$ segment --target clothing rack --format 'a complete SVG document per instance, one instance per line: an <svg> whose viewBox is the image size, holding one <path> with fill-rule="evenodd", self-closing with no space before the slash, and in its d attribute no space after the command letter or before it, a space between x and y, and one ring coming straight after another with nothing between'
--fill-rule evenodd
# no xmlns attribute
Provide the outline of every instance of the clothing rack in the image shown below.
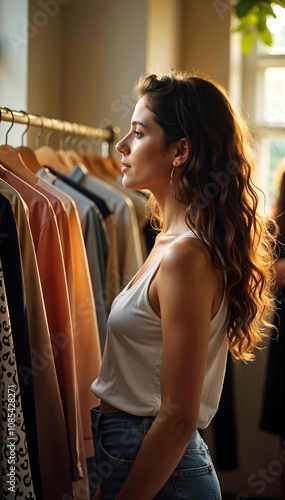
<svg viewBox="0 0 285 500"><path fill-rule="evenodd" d="M0 107L0 121L11 122L13 127L13 123L23 124L28 126L27 131L30 126L40 127L42 130L46 129L63 132L69 135L79 136L83 136L95 139L101 140L109 146L119 139L120 129L119 127L97 128L84 125L38 115L28 113L24 111L17 111L4 107Z"/></svg>

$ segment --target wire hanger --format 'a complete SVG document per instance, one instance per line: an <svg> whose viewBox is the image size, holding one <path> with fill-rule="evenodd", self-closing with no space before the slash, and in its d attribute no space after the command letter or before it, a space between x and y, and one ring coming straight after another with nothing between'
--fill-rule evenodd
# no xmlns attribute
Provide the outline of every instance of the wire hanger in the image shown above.
<svg viewBox="0 0 285 500"><path fill-rule="evenodd" d="M12 110L7 107L5 107L6 110L11 113L12 117L12 121L11 125L7 131L6 133L5 140L5 145L9 144L8 143L8 135L14 124L14 115L12 111Z"/></svg>
<svg viewBox="0 0 285 500"><path fill-rule="evenodd" d="M46 134L45 141L45 145L48 146L49 146L49 140L50 136L54 133L53 122L54 124L54 119L52 118L50 118L52 125L51 130Z"/></svg>
<svg viewBox="0 0 285 500"><path fill-rule="evenodd" d="M72 125L67 123L67 127L68 131L67 135L63 140L62 148L63 150L68 149L68 141L72 140L73 139L69 139L74 137L74 134L72 129Z"/></svg>
<svg viewBox="0 0 285 500"><path fill-rule="evenodd" d="M27 128L24 131L21 135L21 146L24 146L24 136L28 131L30 127L30 119L29 115L26 111L20 110L20 112L27 116L28 122Z"/></svg>
<svg viewBox="0 0 285 500"><path fill-rule="evenodd" d="M36 136L36 149L40 148L39 147L39 142L41 134L42 135L44 128L44 122L42 116L37 114L36 116L38 116L40 118L41 122L41 126L40 130Z"/></svg>
<svg viewBox="0 0 285 500"><path fill-rule="evenodd" d="M21 112L27 116L28 122L28 126L24 131L21 136L21 146L16 148L19 158L25 169L29 171L29 176L26 174L29 178L29 180L32 180L32 173L33 175L33 181L36 185L38 178L34 175L41 169L41 165L37 161L36 157L33 151L28 147L23 145L24 143L24 136L28 131L30 127L30 122L31 122L29 114L21 109Z"/></svg>

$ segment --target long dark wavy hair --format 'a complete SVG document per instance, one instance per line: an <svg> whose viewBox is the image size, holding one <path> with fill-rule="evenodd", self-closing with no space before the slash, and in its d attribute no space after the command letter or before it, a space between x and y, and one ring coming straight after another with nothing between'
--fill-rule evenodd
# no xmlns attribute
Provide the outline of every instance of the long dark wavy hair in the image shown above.
<svg viewBox="0 0 285 500"><path fill-rule="evenodd" d="M226 294L229 304L229 320L228 327L229 349L236 359L250 360L254 358L254 348L258 346L266 333L266 328L271 326L268 322L268 313L274 306L272 286L274 276L273 265L273 244L272 221L269 222L257 213L258 200L257 191L251 179L251 173L254 160L251 135L244 119L234 110L227 92L222 86L207 78L173 71L171 75L159 78L155 75L142 76L135 88L138 99L144 97L156 123L163 128L163 147L167 149L172 144L182 138L186 138L191 148L191 154L189 158L179 170L179 177L175 187L175 196L185 207L185 222L208 247L215 266L225 271L227 277L226 284ZM162 224L159 208L152 195L150 201L152 208L151 222L154 228L160 231Z"/></svg>

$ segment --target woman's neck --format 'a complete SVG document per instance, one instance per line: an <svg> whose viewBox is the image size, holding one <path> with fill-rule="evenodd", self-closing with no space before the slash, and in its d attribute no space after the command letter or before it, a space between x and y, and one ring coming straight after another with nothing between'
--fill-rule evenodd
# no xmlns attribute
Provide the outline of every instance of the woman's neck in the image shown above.
<svg viewBox="0 0 285 500"><path fill-rule="evenodd" d="M189 229L185 221L185 206L181 203L171 197L171 198L167 197L167 198L160 202L157 200L158 204L162 217L163 224L161 233L166 234L177 235L181 234Z"/></svg>

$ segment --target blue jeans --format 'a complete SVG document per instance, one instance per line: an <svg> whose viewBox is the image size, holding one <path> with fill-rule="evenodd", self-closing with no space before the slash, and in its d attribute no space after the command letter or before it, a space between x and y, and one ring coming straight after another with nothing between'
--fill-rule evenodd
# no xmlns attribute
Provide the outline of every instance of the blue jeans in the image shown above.
<svg viewBox="0 0 285 500"><path fill-rule="evenodd" d="M115 500L131 469L143 440L150 427L154 421L156 417L139 417L121 411L101 412L98 407L91 410L92 427L95 457L95 463L97 479L101 487L105 500ZM155 500L221 500L221 491L215 470L207 446L196 429L189 443L182 458L170 477L159 493L155 496Z"/></svg>

